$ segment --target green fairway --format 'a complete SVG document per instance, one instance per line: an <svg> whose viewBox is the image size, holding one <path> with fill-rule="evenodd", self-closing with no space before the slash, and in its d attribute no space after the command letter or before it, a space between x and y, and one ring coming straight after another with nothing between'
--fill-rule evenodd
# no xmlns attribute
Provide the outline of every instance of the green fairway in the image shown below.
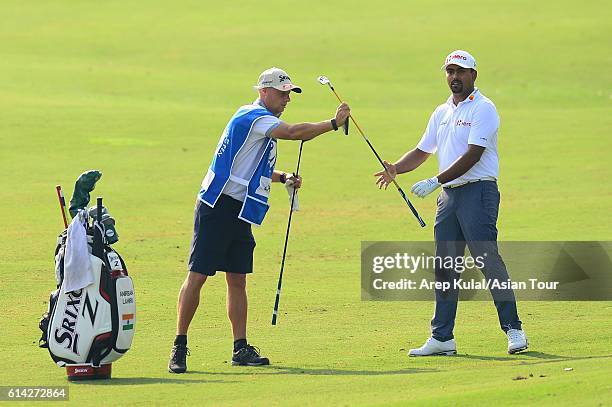
<svg viewBox="0 0 612 407"><path fill-rule="evenodd" d="M166 367L175 332L177 294L186 273L195 198L221 132L236 108L257 98L252 88L260 72L273 65L285 69L304 92L293 97L282 119L288 122L317 121L332 117L338 102L315 78L328 75L381 156L391 162L416 145L434 108L445 101L449 93L441 67L447 53L458 48L469 50L478 60L478 88L496 104L502 121L499 134L501 206L498 225L500 240L612 240L612 170L608 161L612 146L612 99L610 3L602 1L412 2L324 1L244 2L233 6L211 1L0 1L0 112L0 217L2 221L0 290L2 363L0 386L66 386L65 374L38 345L38 322L54 286L53 253L62 224L54 188L61 183L69 200L78 174L89 169L100 169L104 174L92 196L102 196L116 220L120 241L114 246L123 257L136 286L137 318L134 344L126 356L113 365L113 380L70 384L70 402L101 405L154 404L259 405L527 405L609 405L612 395L612 302L519 302L519 312L530 342L529 352L511 357L492 302L461 302L455 332L459 353L456 357L408 359L406 351L427 339L434 302L361 302L360 297L360 243L365 240L432 240L436 197L411 198L428 227L421 229L396 190L378 191L372 174L379 169L376 159L353 127L350 137L332 132L304 145L300 172L304 179L299 212L294 213L284 277L278 326L270 325L289 207L285 189L277 184L272 187L271 208L262 227L256 229L255 273L249 279L249 338L273 363L264 369L231 367L231 329L225 313L225 282L222 274L208 280L189 334L189 374L169 375ZM299 144L279 141L277 169L294 172ZM397 178L404 190L437 172L437 159L433 157L417 171Z"/></svg>

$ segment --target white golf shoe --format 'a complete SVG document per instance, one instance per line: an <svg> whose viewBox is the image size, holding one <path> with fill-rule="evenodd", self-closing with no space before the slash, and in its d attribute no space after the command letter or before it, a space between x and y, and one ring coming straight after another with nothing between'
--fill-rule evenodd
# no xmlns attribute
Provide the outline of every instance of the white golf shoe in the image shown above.
<svg viewBox="0 0 612 407"><path fill-rule="evenodd" d="M419 348L409 350L408 356L427 356L450 355L456 355L456 344L454 339L442 342L430 337L425 343L424 345Z"/></svg>
<svg viewBox="0 0 612 407"><path fill-rule="evenodd" d="M508 339L508 354L514 354L518 352L522 351L528 348L528 341L525 332L522 330L514 329L510 329L506 332Z"/></svg>

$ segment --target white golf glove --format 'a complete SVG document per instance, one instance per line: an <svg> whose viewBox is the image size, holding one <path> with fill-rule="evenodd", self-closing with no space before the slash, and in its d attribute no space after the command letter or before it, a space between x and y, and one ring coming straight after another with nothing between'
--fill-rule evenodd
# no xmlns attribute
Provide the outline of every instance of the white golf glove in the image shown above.
<svg viewBox="0 0 612 407"><path fill-rule="evenodd" d="M285 186L287 190L289 197L289 202L291 206L291 201L293 196L294 186L293 187L294 181L291 179L287 179L286 183L285 181ZM293 205L291 209L293 211L299 211L299 205L298 194L299 190L296 190L295 195L293 199Z"/></svg>
<svg viewBox="0 0 612 407"><path fill-rule="evenodd" d="M411 191L413 193L419 197L423 198L428 195L442 185L438 181L437 177L431 177L433 178L426 179L418 182L412 186Z"/></svg>

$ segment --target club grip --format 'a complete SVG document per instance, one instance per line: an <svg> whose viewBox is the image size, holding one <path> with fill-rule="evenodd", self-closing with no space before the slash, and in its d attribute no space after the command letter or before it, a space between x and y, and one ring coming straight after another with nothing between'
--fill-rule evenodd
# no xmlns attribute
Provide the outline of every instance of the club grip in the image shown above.
<svg viewBox="0 0 612 407"><path fill-rule="evenodd" d="M104 261L104 239L102 222L102 197L98 197L97 200L96 215L96 219L93 223L93 241L92 254L97 257Z"/></svg>
<svg viewBox="0 0 612 407"><path fill-rule="evenodd" d="M97 204L96 219L99 224L101 224L102 220L102 211L103 205L102 203L103 199L102 197L98 197L97 200Z"/></svg>

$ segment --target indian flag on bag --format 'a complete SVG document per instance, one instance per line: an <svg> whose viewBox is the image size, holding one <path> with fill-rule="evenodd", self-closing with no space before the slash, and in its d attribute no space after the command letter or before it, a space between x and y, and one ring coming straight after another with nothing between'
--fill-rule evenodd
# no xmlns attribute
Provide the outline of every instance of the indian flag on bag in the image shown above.
<svg viewBox="0 0 612 407"><path fill-rule="evenodd" d="M134 325L134 314L123 314L122 317L122 329L125 330L129 330L133 329Z"/></svg>

